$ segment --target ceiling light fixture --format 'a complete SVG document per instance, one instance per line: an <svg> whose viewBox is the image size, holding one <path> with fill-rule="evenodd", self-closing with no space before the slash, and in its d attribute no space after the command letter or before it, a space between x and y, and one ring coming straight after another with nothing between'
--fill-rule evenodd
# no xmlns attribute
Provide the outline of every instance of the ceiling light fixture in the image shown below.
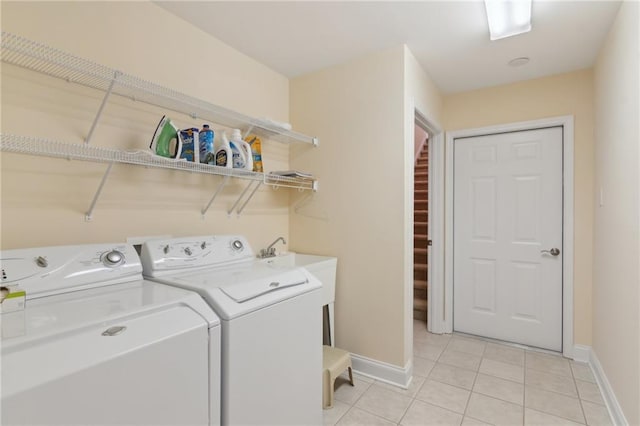
<svg viewBox="0 0 640 426"><path fill-rule="evenodd" d="M490 33L490 40L496 40L516 35L527 32L531 30L531 0L484 0L486 9Z"/></svg>

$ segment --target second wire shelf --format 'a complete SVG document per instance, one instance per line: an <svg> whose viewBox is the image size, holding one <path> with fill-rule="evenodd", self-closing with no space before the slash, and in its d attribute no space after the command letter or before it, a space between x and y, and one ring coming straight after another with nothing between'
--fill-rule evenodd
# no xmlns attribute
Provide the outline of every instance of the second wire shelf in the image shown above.
<svg viewBox="0 0 640 426"><path fill-rule="evenodd" d="M251 186L253 182L257 182L251 195L238 210L239 215L245 205L261 184L265 184L277 188L281 187L302 190L317 190L317 181L313 179L307 179L234 169L199 163L195 163L183 160L174 160L158 156L149 151L140 150L136 151L128 151L112 148L82 144L64 142L42 138L9 134L0 134L0 151L4 152L33 155L111 164L125 164L164 169L181 170L195 173L225 176L223 182L209 203L201 212L204 215L220 190L227 183L228 178L232 177L250 181L247 189ZM89 220L95 203L95 199L86 216ZM231 214L246 191L245 190L234 206L228 213Z"/></svg>

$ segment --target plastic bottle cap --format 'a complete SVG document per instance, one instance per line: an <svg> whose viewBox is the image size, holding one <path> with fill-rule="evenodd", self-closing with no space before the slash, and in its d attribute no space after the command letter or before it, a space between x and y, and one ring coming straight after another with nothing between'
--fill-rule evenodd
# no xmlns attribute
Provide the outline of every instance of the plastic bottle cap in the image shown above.
<svg viewBox="0 0 640 426"><path fill-rule="evenodd" d="M239 129L233 129L231 137L232 140L241 140L242 138L241 133Z"/></svg>
<svg viewBox="0 0 640 426"><path fill-rule="evenodd" d="M203 124L203 129L208 129L209 127L209 125L207 124Z"/></svg>

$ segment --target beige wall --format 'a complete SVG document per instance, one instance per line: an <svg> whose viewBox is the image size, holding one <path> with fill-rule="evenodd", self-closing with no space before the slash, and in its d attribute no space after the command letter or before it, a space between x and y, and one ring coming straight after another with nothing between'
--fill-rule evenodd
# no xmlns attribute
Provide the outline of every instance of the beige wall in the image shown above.
<svg viewBox="0 0 640 426"><path fill-rule="evenodd" d="M404 359L405 363L412 359L413 353L413 313L414 293L413 289L414 275L413 265L414 257L414 179L415 149L411 149L415 143L415 124L416 114L420 114L422 119L426 119L433 128L429 129L435 134L441 129L442 111L442 98L439 91L431 79L425 72L409 49L405 45L404 52L404 128L405 136L404 171L404 222L402 230L404 237L404 250L403 261L405 282L404 283L404 325L405 343ZM436 189L432 181L431 190ZM432 269L431 277L436 276ZM431 220L436 219L433 214ZM432 261L432 266L436 265Z"/></svg>
<svg viewBox="0 0 640 426"><path fill-rule="evenodd" d="M339 260L336 295L336 345L366 357L403 367L411 360L412 290L413 180L414 108L418 108L435 122L440 119L441 101L439 93L404 45L291 80L291 123L302 132L316 129L321 145L314 151L292 150L291 163L294 168L313 169L320 180L320 191L309 200L301 196L294 204L290 229L292 250L337 256Z"/></svg>
<svg viewBox="0 0 640 426"><path fill-rule="evenodd" d="M590 345L592 340L591 314L592 310L592 284L591 267L593 260L593 207L594 127L593 73L591 69L575 72L447 96L444 100L444 121L447 131L566 115L573 115L575 128L574 137L574 208L576 212L574 222L574 340L576 344Z"/></svg>
<svg viewBox="0 0 640 426"><path fill-rule="evenodd" d="M256 249L281 235L288 237L289 193L285 190L261 189L240 218L227 218L226 213L247 182L234 179L203 220L200 213L221 180L217 177L118 165L107 182L91 222L84 222L84 216L105 169L105 165L8 154L2 154L2 248L97 242L120 241L129 236L162 235L191 235L236 232L246 234ZM289 121L289 80L149 2L6 2L2 1L2 29L23 36L234 110L250 115ZM2 66L2 132L37 136L80 143L86 135L102 98L101 93L9 66ZM113 96L99 124L92 144L146 150L158 120L167 111ZM288 146L266 141L264 145L265 169L288 169ZM202 121L170 112L179 127L202 126Z"/></svg>
<svg viewBox="0 0 640 426"><path fill-rule="evenodd" d="M624 2L598 58L595 69L596 132L595 145L595 220L593 281L593 347L629 424L640 425L640 204L640 131L639 126L640 108L639 104L640 88L639 4L635 2ZM602 189L602 205L598 198Z"/></svg>
<svg viewBox="0 0 640 426"><path fill-rule="evenodd" d="M400 255L404 243L403 226L404 149L403 128L403 48L397 47L291 80L291 123L302 132L315 129L321 145L310 153L292 150L291 163L294 168L312 169L320 180L320 190L309 200L303 200L291 218L290 232L292 250L338 256L338 265L335 309L336 345L360 355L404 367L403 338L403 259Z"/></svg>

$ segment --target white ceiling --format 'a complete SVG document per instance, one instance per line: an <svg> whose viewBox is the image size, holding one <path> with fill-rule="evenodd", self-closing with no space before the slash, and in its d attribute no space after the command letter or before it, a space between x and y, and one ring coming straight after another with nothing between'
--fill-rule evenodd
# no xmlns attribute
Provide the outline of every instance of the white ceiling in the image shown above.
<svg viewBox="0 0 640 426"><path fill-rule="evenodd" d="M532 1L532 32L496 41L490 42L483 1L475 1L371 2L344 1L340 2L270 1L246 2L242 1L204 2L194 1L156 2L162 7L214 36L234 48L288 77L294 77L345 62L356 57L405 43L443 93L454 93L576 70L591 67L620 6L620 1ZM507 61L522 56L530 57L530 63L520 67L509 67Z"/></svg>

